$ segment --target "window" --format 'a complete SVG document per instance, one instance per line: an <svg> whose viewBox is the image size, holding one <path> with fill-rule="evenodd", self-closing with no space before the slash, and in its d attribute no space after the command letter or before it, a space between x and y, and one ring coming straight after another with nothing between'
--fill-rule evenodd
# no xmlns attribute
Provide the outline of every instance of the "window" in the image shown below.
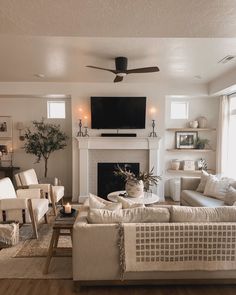
<svg viewBox="0 0 236 295"><path fill-rule="evenodd" d="M171 105L171 119L188 119L188 115L189 103L187 102L173 102L172 100Z"/></svg>
<svg viewBox="0 0 236 295"><path fill-rule="evenodd" d="M47 118L50 119L65 119L65 101L48 101L47 104Z"/></svg>

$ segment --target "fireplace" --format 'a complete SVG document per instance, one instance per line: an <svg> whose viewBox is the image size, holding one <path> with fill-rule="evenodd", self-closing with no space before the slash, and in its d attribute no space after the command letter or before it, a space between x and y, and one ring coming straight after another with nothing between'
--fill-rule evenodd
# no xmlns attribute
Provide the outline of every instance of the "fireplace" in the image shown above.
<svg viewBox="0 0 236 295"><path fill-rule="evenodd" d="M97 194L97 163L134 163L138 162L140 165L140 170L146 171L154 167L154 174L158 175L162 174L162 167L160 164L160 138L137 137L133 138L118 137L114 138L98 137L77 137L78 149L78 153L73 153L73 201L85 202L84 201L90 193ZM153 188L153 192L157 194L163 199L164 189L162 181L158 187Z"/></svg>
<svg viewBox="0 0 236 295"><path fill-rule="evenodd" d="M106 199L108 194L113 191L125 190L125 184L124 179L118 176L115 176L114 173L118 164L122 169L126 168L126 169L131 171L132 172L136 175L138 175L140 170L140 164L138 163L98 163L97 166L97 188L98 196L102 197Z"/></svg>

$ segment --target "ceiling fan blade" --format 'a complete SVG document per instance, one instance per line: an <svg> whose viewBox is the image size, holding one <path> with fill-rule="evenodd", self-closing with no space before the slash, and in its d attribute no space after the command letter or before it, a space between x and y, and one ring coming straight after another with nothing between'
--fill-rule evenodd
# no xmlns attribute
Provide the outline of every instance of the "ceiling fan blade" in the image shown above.
<svg viewBox="0 0 236 295"><path fill-rule="evenodd" d="M120 82L124 79L122 78L124 77L120 76L117 75L114 80L113 82L116 83L116 82Z"/></svg>
<svg viewBox="0 0 236 295"><path fill-rule="evenodd" d="M111 72L115 74L118 72L115 70L98 67L94 66L87 65L89 66L85 66L87 67L95 69L103 70Z"/></svg>
<svg viewBox="0 0 236 295"><path fill-rule="evenodd" d="M154 72L158 72L159 70L160 69L156 66L154 67L147 67L143 68L131 69L126 71L127 74L138 73L145 73Z"/></svg>

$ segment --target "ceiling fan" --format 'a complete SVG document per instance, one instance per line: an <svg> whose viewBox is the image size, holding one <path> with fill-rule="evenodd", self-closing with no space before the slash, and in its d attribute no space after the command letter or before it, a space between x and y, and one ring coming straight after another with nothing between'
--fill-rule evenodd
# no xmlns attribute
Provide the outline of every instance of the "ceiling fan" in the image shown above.
<svg viewBox="0 0 236 295"><path fill-rule="evenodd" d="M93 66L88 65L87 67L93 68L96 69L103 70L111 72L116 75L114 82L121 82L125 76L129 74L142 73L158 72L159 70L158 66L141 68L133 69L127 69L128 65L128 58L126 57L116 57L115 60L115 64L116 68L115 70L109 69Z"/></svg>

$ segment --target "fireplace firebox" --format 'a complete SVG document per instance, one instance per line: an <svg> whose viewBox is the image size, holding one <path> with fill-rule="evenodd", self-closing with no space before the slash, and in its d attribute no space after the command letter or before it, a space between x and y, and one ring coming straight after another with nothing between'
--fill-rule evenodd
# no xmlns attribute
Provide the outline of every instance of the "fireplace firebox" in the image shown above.
<svg viewBox="0 0 236 295"><path fill-rule="evenodd" d="M98 174L97 172L98 177L97 186L97 190L98 196L103 197L101 198L107 199L107 196L110 192L115 191L124 190L125 188L125 184L124 179L113 174L116 169L118 164L123 170L125 167L136 175L138 175L140 170L140 164L138 163L99 163L97 164Z"/></svg>

